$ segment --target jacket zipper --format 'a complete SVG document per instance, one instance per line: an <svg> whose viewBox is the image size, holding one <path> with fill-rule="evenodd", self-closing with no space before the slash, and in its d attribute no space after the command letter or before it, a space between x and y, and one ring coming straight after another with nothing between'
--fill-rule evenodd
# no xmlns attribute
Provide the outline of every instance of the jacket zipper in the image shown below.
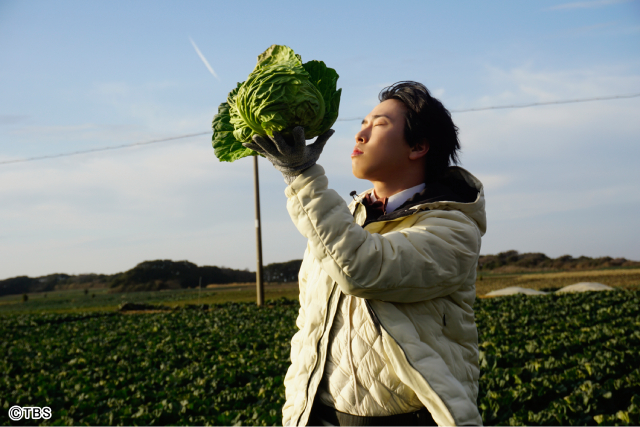
<svg viewBox="0 0 640 427"><path fill-rule="evenodd" d="M365 299L365 303L370 317L379 336L381 336L381 325L379 320L377 316L373 310L370 304L369 300Z"/></svg>

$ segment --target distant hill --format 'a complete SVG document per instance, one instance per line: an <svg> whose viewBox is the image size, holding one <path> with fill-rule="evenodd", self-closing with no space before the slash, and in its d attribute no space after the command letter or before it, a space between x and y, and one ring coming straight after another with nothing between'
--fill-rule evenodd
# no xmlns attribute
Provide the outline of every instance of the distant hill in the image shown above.
<svg viewBox="0 0 640 427"><path fill-rule="evenodd" d="M146 291L169 289L193 288L198 287L201 277L203 287L209 284L220 284L255 281L255 272L212 266L198 266L188 261L156 260L152 261L144 261L128 271L111 275L94 274L72 275L58 273L34 278L23 276L0 280L0 296L7 295L70 289L110 288L109 292L123 292ZM294 260L286 262L269 264L263 267L264 281L269 282L296 282L302 260Z"/></svg>
<svg viewBox="0 0 640 427"><path fill-rule="evenodd" d="M246 282L255 281L255 273L247 270L239 270L209 266L200 267L188 261L155 260L142 262L113 280L110 284L111 292L118 292L149 291L178 288L195 288L199 286L201 277L203 287L209 284L221 284L237 282Z"/></svg>
<svg viewBox="0 0 640 427"><path fill-rule="evenodd" d="M256 273L248 270L237 270L228 268L211 266L199 266L187 261L155 260L142 262L127 272L121 274L110 283L111 292L121 292L146 291L179 288L198 288L201 278L203 288L210 284L224 284L229 283L252 282L256 280ZM264 282L286 282L297 281L298 273L302 260L294 260L286 262L269 264L263 267Z"/></svg>
<svg viewBox="0 0 640 427"><path fill-rule="evenodd" d="M108 286L108 283L120 274L112 275L93 274L71 275L60 273L50 274L50 275L33 278L22 276L7 279L0 281L0 296L5 295L39 292L46 292L55 290L70 289L104 288Z"/></svg>
<svg viewBox="0 0 640 427"><path fill-rule="evenodd" d="M255 282L255 272L212 266L198 266L188 261L156 260L142 262L130 270L112 275L94 274L72 275L57 273L34 278L23 276L0 280L0 296L7 295L70 289L110 288L109 292L123 292L146 291L169 289L197 288L202 277L202 285L248 282ZM640 262L611 257L593 258L583 256L576 258L566 255L553 259L542 253L521 253L511 250L494 255L483 255L479 257L478 271L497 273L522 273L526 272L588 270L615 267L640 267ZM297 282L302 259L266 265L263 270L265 282Z"/></svg>
<svg viewBox="0 0 640 427"><path fill-rule="evenodd" d="M555 271L588 270L615 267L640 267L640 262L628 260L624 258L613 258L609 257L593 258L582 256L578 258L574 258L570 255L564 255L557 258L550 258L542 253L520 253L515 250L511 250L494 255L481 255L478 264L478 270L481 271L499 273L510 273L544 271Z"/></svg>

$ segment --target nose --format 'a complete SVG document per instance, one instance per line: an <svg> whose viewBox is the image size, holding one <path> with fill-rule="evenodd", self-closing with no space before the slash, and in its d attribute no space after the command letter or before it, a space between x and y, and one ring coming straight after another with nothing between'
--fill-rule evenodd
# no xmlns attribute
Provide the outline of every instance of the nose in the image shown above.
<svg viewBox="0 0 640 427"><path fill-rule="evenodd" d="M368 128L364 127L355 135L355 139L357 143L361 144L365 144L367 143L369 139L369 135Z"/></svg>

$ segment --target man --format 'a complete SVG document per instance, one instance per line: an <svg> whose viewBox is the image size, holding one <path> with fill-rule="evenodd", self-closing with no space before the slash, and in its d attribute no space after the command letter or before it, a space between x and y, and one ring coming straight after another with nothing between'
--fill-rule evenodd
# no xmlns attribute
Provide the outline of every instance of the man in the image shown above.
<svg viewBox="0 0 640 427"><path fill-rule="evenodd" d="M283 408L283 425L478 425L483 423L476 404L479 375L477 333L472 306L475 298L476 267L486 223L482 183L467 171L456 166L459 147L457 129L445 107L419 82L400 82L381 91L379 104L364 118L352 156L352 171L357 178L369 180L374 187L357 196L348 206L336 192L330 189L323 168L315 163L333 129L320 136L316 142L306 147L303 128L294 128L292 144L277 134L270 140L257 135L246 146L264 154L283 174L286 182L287 208L297 228L309 240L299 275L301 309L296 322L299 330L292 339L291 364L285 379L286 402Z"/></svg>

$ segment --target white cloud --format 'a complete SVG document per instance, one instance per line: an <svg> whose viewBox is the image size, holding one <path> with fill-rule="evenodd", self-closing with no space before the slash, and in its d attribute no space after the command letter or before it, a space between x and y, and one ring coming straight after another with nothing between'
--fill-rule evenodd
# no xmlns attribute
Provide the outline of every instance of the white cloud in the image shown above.
<svg viewBox="0 0 640 427"><path fill-rule="evenodd" d="M520 155L551 158L562 152L593 142L597 138L620 138L640 132L640 127L635 119L640 111L640 98L625 99L544 106L507 110L495 110L454 114L454 119L461 129L462 142L468 154L478 155L484 152L487 156ZM604 67L600 70L548 72L538 71L528 66L509 70L489 68L489 80L501 82L500 86L508 89L496 95L483 97L476 101L467 101L465 105L484 106L541 102L622 94L640 90L640 76L612 67Z"/></svg>
<svg viewBox="0 0 640 427"><path fill-rule="evenodd" d="M86 149L88 144L94 148L98 143L102 146L116 145L124 143L130 143L157 138L165 134L149 132L140 125L115 125L92 123L82 123L70 125L40 125L34 124L17 127L8 132L9 136L17 138L28 146L36 146L46 140L46 146L38 150L39 154L45 155L68 151L76 151L68 149L68 143L81 142ZM58 142L64 148L57 148Z"/></svg>
<svg viewBox="0 0 640 427"><path fill-rule="evenodd" d="M179 247L189 246L183 236L191 236L195 248L206 248L207 234L236 228L235 223L245 224L250 230L253 223L253 184L251 162L221 163L214 156L208 138L204 137L198 141L178 142L162 146L144 147L5 166L0 169L0 198L4 201L0 207L0 217L4 230L10 230L0 242L3 261L0 277L6 277L28 271L32 274L45 274L52 271L87 271L80 267L102 264L99 271L122 271L140 262L140 253L167 252L176 255L181 251L171 249L172 239L185 240ZM226 264L245 268L246 262L235 255L224 256L226 244L214 250ZM108 260L95 256L109 247L112 252ZM99 242L104 248L81 249L93 242ZM135 256L128 245L138 248L147 247ZM237 244L249 244L253 235L249 232L249 242L238 239ZM30 265L33 259L41 260L37 266ZM208 264L219 263L220 259L213 259ZM265 200L265 207L273 204Z"/></svg>
<svg viewBox="0 0 640 427"><path fill-rule="evenodd" d="M628 2L632 0L592 0L590 1L583 1L567 3L560 4L546 9L544 10L570 10L590 8L595 8L604 7L616 4Z"/></svg>
<svg viewBox="0 0 640 427"><path fill-rule="evenodd" d="M220 80L218 76L207 60L198 47L191 37L189 37L189 39L196 52L204 64L205 66L216 79Z"/></svg>
<svg viewBox="0 0 640 427"><path fill-rule="evenodd" d="M488 191L493 191L497 190L506 185L511 181L510 177L506 175L490 174L481 174L474 174L482 183L486 193Z"/></svg>
<svg viewBox="0 0 640 427"><path fill-rule="evenodd" d="M557 256L564 254L599 256L609 255L640 259L640 252L629 237L630 233L638 238L637 225L630 223L629 213L640 208L640 191L635 183L640 181L640 172L636 164L640 149L637 145L640 125L636 118L640 115L640 98L454 114L454 121L460 127L464 166L486 183L488 230L483 242L483 253L493 253L512 248L522 251L538 251ZM640 76L625 67L608 66L586 70L567 70L557 71L539 70L531 64L511 69L489 68L488 80L497 82L502 91L478 100L466 100L465 107L541 102L629 93L640 88Z"/></svg>
<svg viewBox="0 0 640 427"><path fill-rule="evenodd" d="M190 112L162 100L165 92L179 90L183 84L172 81L155 81L143 84L135 85L119 82L108 82L96 84L86 95L93 101L102 105L109 105L115 114L123 117L128 123L136 123L144 129L148 135L152 133L157 134L162 132L171 134L190 133L209 129L212 117L208 111L197 110L191 111L194 107L189 107Z"/></svg>
<svg viewBox="0 0 640 427"><path fill-rule="evenodd" d="M539 217L554 213L568 213L585 210L599 206L615 206L621 203L633 203L640 204L640 194L632 184L622 183L617 185L600 188L580 188L570 192L565 189L557 190L549 188L543 188L539 191L516 192L512 189L508 192L491 194L488 212L493 221L514 220L524 220L534 217Z"/></svg>
<svg viewBox="0 0 640 427"><path fill-rule="evenodd" d="M487 65L488 80L491 84L501 88L509 88L507 92L503 90L503 96L497 99L491 96L486 97L481 101L489 103L506 100L507 96L509 100L522 99L523 94L539 102L628 93L637 93L640 89L640 77L626 65L605 65L595 68L588 68L560 70L536 69L535 64L531 63L520 67L505 69Z"/></svg>
<svg viewBox="0 0 640 427"><path fill-rule="evenodd" d="M445 93L446 92L444 88L436 88L435 90L431 91L432 96L436 98L441 98Z"/></svg>
<svg viewBox="0 0 640 427"><path fill-rule="evenodd" d="M605 23L601 23L582 27L576 28L569 30L569 34L576 36L592 33L592 32L608 28L619 28L619 22L607 22Z"/></svg>
<svg viewBox="0 0 640 427"><path fill-rule="evenodd" d="M30 117L26 115L8 114L10 115L4 114L0 114L0 125L13 125L21 122L29 118Z"/></svg>

